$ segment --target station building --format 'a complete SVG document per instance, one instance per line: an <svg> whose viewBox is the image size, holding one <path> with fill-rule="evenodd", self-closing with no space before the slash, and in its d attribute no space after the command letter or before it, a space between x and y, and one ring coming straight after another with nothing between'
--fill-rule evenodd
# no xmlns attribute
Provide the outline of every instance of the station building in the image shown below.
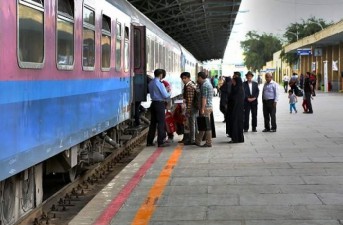
<svg viewBox="0 0 343 225"><path fill-rule="evenodd" d="M318 80L316 89L322 89L323 91L342 92L343 90L343 20L326 28L314 34L301 39L284 47L286 53L296 52L300 50L310 50L311 54L307 55L301 55L299 61L300 62L298 68L294 69L280 59L280 55L281 51L274 53L273 60L266 63L266 65L263 69L263 71L274 70L272 71L275 75L275 81L281 82L283 74L291 75L294 71L299 74L304 74L308 71L313 72L317 75L317 80Z"/></svg>

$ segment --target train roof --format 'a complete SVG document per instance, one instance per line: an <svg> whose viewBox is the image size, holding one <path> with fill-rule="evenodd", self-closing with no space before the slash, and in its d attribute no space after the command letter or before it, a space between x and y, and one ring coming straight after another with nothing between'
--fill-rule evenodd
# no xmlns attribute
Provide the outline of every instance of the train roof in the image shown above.
<svg viewBox="0 0 343 225"><path fill-rule="evenodd" d="M169 44L173 44L175 48L181 45L166 33L152 21L126 0L105 0L108 2L113 5L121 11L125 13L131 17L133 23L138 25L142 25L146 26L146 28L165 40L167 40Z"/></svg>
<svg viewBox="0 0 343 225"><path fill-rule="evenodd" d="M212 59L218 59L223 58L228 40L242 0L179 0L171 1L149 0L127 0L130 2L174 39L177 41L189 51L199 60L204 61Z"/></svg>

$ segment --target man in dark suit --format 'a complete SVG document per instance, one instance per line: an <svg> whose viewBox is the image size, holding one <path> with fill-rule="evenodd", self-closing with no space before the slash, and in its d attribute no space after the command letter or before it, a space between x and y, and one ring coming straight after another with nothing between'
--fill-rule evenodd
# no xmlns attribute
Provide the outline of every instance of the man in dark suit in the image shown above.
<svg viewBox="0 0 343 225"><path fill-rule="evenodd" d="M247 132L249 128L249 120L250 112L251 110L252 118L252 132L257 132L256 128L257 126L257 112L258 100L259 92L258 83L252 80L253 76L254 76L252 72L248 71L246 75L246 79L247 79L243 84L244 91L245 95L244 100L244 132Z"/></svg>

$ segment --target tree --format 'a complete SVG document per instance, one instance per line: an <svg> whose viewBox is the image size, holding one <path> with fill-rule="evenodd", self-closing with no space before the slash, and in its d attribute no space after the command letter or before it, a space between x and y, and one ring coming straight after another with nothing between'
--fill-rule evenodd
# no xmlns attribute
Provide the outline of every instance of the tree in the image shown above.
<svg viewBox="0 0 343 225"><path fill-rule="evenodd" d="M254 70L260 70L264 66L266 62L273 59L273 53L280 50L282 46L280 40L276 37L271 34L264 33L261 35L257 34L256 31L249 31L246 35L246 40L240 42L241 46L243 50L244 59L244 63L249 69Z"/></svg>
<svg viewBox="0 0 343 225"><path fill-rule="evenodd" d="M329 22L329 23L326 22L322 19L318 19L315 17L311 17L306 20L302 19L300 23L292 23L287 27L285 32L283 36L286 40L286 44L289 44L298 41L298 40L311 35L322 30L322 28L324 28L333 24L333 22ZM296 53L294 52L289 53L285 53L284 49L283 49L280 56L283 60L291 65L292 65L298 61L298 57Z"/></svg>

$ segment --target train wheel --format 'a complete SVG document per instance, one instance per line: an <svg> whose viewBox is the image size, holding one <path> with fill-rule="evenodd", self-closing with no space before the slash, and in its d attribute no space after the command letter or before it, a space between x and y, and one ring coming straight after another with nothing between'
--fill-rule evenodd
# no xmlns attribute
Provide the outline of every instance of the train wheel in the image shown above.
<svg viewBox="0 0 343 225"><path fill-rule="evenodd" d="M23 173L22 186L22 195L21 208L23 215L34 207L34 201L35 185L35 181L34 172L33 168L31 168L29 169Z"/></svg>
<svg viewBox="0 0 343 225"><path fill-rule="evenodd" d="M72 168L67 172L66 173L62 173L62 178L64 183L67 183L72 182L78 177L79 173L78 166L76 166Z"/></svg>
<svg viewBox="0 0 343 225"><path fill-rule="evenodd" d="M15 219L15 206L16 186L16 181L14 177L10 177L12 178L7 179L1 183L1 224L5 225L9 224L13 224L13 223Z"/></svg>
<svg viewBox="0 0 343 225"><path fill-rule="evenodd" d="M76 179L78 175L78 171L77 166L75 166L69 170L69 178L72 183L75 179Z"/></svg>

